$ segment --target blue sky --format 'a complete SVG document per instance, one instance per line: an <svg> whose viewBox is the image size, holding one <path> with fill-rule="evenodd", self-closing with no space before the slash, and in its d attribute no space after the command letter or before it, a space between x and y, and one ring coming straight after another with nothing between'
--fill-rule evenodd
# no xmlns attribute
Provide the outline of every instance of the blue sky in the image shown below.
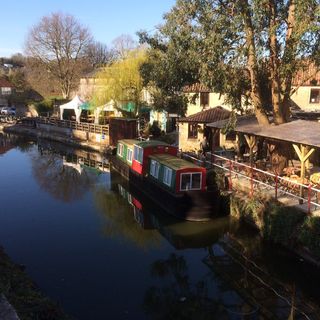
<svg viewBox="0 0 320 320"><path fill-rule="evenodd" d="M89 27L95 39L104 43L110 45L113 39L123 34L129 34L134 36L136 31L143 29L148 30L153 30L156 25L160 24L164 13L169 11L171 7L175 4L175 0L73 0L9 0L5 1L1 1L0 26L0 56L9 56L14 53L23 51L24 42L28 31L30 27L38 22L41 17L57 11L70 14L74 16L83 24Z"/></svg>

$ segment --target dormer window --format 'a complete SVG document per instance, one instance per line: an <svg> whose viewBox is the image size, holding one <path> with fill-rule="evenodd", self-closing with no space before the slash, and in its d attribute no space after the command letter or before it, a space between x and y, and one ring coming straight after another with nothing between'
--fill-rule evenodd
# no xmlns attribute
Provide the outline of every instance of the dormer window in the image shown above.
<svg viewBox="0 0 320 320"><path fill-rule="evenodd" d="M200 95L200 106L203 107L208 107L209 105L209 92L201 92Z"/></svg>

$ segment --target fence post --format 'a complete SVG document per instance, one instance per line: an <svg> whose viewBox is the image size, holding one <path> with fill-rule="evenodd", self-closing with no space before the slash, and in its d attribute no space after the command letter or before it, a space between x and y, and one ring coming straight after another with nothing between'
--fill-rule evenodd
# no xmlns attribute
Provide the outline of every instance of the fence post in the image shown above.
<svg viewBox="0 0 320 320"><path fill-rule="evenodd" d="M250 182L251 186L250 197L253 197L253 167L251 163L251 171Z"/></svg>
<svg viewBox="0 0 320 320"><path fill-rule="evenodd" d="M275 198L277 201L278 193L278 175L276 172L275 179Z"/></svg>
<svg viewBox="0 0 320 320"><path fill-rule="evenodd" d="M229 163L229 177L230 181L229 186L229 191L232 191L233 187L232 182L232 169L233 171L232 162L230 158Z"/></svg>
<svg viewBox="0 0 320 320"><path fill-rule="evenodd" d="M311 187L312 187L310 183L308 186L308 214L310 214L311 210Z"/></svg>

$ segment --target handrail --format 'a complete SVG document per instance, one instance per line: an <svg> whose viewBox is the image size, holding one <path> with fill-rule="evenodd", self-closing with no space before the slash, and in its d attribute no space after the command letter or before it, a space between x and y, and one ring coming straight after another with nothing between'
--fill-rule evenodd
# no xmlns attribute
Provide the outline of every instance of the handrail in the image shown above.
<svg viewBox="0 0 320 320"><path fill-rule="evenodd" d="M307 201L308 207L308 211L311 212L311 205L314 205L316 207L320 207L318 201L320 190L311 184L305 184L298 182L290 180L270 172L255 168L246 164L237 162L237 161L209 152L206 153L210 157L210 161L206 158L200 159L191 155L183 153L183 156L203 165L208 165L217 167L222 169L228 172L229 174L231 186L232 186L232 175L240 176L251 181L251 196L254 190L253 183L259 184L275 190L275 198L277 198L279 190L283 194L288 195L300 201ZM292 189L296 188L296 190L302 188L307 191L307 199L285 189L285 186L287 189L290 185ZM259 180L253 173L260 173L272 179L267 182ZM250 174L248 175L245 173L240 171L236 171L236 167L241 168L249 169ZM222 162L226 163L228 165L224 166ZM221 162L220 164L215 161ZM270 183L271 181L275 186Z"/></svg>

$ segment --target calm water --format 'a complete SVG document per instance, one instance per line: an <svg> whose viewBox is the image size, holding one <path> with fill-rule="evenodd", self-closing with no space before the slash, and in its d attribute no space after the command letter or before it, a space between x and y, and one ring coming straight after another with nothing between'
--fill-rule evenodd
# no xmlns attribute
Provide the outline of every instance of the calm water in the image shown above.
<svg viewBox="0 0 320 320"><path fill-rule="evenodd" d="M261 244L257 239L257 235L239 227L227 217L218 218L208 223L188 223L173 219L144 200L135 198L133 190L129 190L128 184L104 163L99 170L90 167L89 160L103 160L96 155L77 150L67 149L60 145L42 141L38 143L21 141L15 137L6 137L2 135L0 139L0 243L15 262L26 266L26 270L44 293L60 304L65 311L75 319L204 319L242 319L237 312L244 307L251 312L255 308L247 305L235 291L232 284L224 282L223 278L209 268L203 260L212 249L219 255L219 241L232 233L242 243L249 243L251 247L260 248ZM304 271L303 266L285 257L281 260L274 261L274 256L269 253L263 258L273 275L288 284L294 283L310 300L315 300L312 287L305 288L299 274ZM257 312L249 319L257 319ZM313 286L318 289L318 282Z"/></svg>

